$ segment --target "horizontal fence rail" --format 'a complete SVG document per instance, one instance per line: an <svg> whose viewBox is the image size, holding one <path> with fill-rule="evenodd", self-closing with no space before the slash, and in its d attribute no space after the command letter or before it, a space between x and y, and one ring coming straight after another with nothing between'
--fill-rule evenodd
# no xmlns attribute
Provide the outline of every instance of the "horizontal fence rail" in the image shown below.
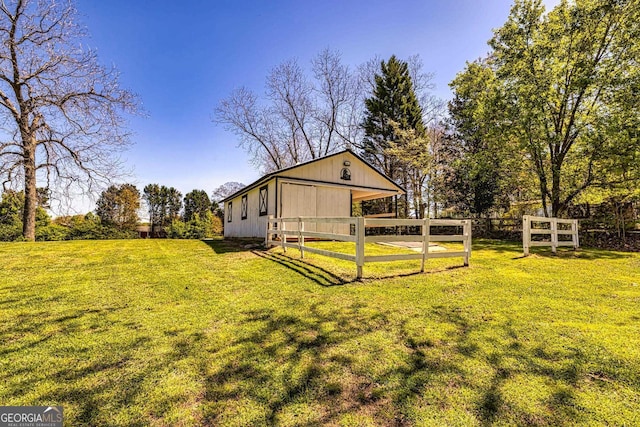
<svg viewBox="0 0 640 427"><path fill-rule="evenodd" d="M269 216L267 223L265 243L267 247L280 245L286 253L287 248L299 249L302 259L305 252L313 253L345 260L356 263L358 279L362 278L364 263L412 260L421 260L421 272L424 271L426 261L430 258L463 257L465 266L468 266L471 253L472 232L470 220L433 219L389 219L354 217L304 217L276 218ZM420 252L411 254L398 254L367 256L365 252L365 243L388 243L390 242L417 242L422 243ZM355 255L321 249L305 245L305 238L322 239L355 243ZM429 251L430 242L463 242L463 250L437 252ZM311 224L337 224L342 233L307 230ZM431 234L431 227L462 227L462 234ZM365 229L376 227L395 228L395 234L377 235L366 235ZM421 227L421 234L399 234L402 227Z"/></svg>
<svg viewBox="0 0 640 427"><path fill-rule="evenodd" d="M572 246L575 250L579 247L578 224L578 220L574 219L567 219L551 218L525 215L522 220L523 238L523 247L524 255L528 256L530 252L530 248L536 246L550 246L553 253L555 254L558 246ZM532 240L533 235L549 236L549 240ZM559 240L559 235L567 236L571 236L571 240ZM569 225L568 229L562 229L558 227L560 225ZM548 228L544 227L548 224Z"/></svg>

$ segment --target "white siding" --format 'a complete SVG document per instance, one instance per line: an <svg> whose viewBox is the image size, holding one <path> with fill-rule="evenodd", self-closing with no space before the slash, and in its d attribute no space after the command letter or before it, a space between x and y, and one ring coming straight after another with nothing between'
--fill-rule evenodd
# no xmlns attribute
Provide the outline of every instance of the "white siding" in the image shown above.
<svg viewBox="0 0 640 427"><path fill-rule="evenodd" d="M227 221L227 215L228 201L225 205L225 213L224 236L236 238L242 237L261 238L265 238L266 228L266 222L269 215L275 215L275 178L266 183L238 196L231 200L232 204L232 222ZM267 215L260 216L259 211L259 191L265 184L268 188L268 196ZM241 219L241 207L242 197L245 193L247 196L247 219Z"/></svg>
<svg viewBox="0 0 640 427"><path fill-rule="evenodd" d="M282 176L287 177L334 183L352 186L356 186L391 190L392 191L397 191L396 187L383 176L349 152L345 152L306 165L283 172ZM341 172L343 168L348 168L351 175L351 180L345 180L341 179ZM344 166L345 161L349 162L351 166Z"/></svg>
<svg viewBox="0 0 640 427"><path fill-rule="evenodd" d="M225 215L224 232L225 237L242 237L265 238L266 222L269 214L281 217L313 216L326 217L349 217L351 212L352 189L356 200L356 192L360 200L368 195L375 197L399 191L396 186L350 152L344 152L284 171L269 180L267 184L260 185L232 199L232 221L227 223L227 211ZM268 214L263 216L259 216L259 191L264 185L268 185ZM319 224L316 230L348 234L349 229L335 229L339 225ZM242 197L245 193L247 197L247 219L241 219L241 211ZM349 169L350 180L342 179L343 168ZM366 188L382 190L383 191L365 190ZM229 207L227 202L225 210Z"/></svg>

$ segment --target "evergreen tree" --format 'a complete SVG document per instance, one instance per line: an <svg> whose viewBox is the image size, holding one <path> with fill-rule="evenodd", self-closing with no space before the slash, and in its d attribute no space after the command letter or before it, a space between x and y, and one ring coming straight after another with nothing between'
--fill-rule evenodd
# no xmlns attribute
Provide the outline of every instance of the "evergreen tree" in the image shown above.
<svg viewBox="0 0 640 427"><path fill-rule="evenodd" d="M372 96L365 100L365 116L363 124L365 136L363 142L363 157L397 183L407 188L409 181L411 165L397 155L398 150L402 151L402 138L397 132L408 131L412 133L412 138L420 138L424 136L425 132L421 108L416 95L407 63L392 56L387 62L382 61L380 65L380 74L375 75L375 88ZM407 195L399 205L399 214L408 218L410 208ZM392 207L386 206L385 211L391 211Z"/></svg>
<svg viewBox="0 0 640 427"><path fill-rule="evenodd" d="M394 128L394 122L400 130L413 131L417 137L423 136L425 128L422 117L422 110L416 96L407 63L392 56L387 62L382 61L380 65L380 73L375 76L375 87L373 96L365 100L366 111L363 125L365 133L363 144L364 157L388 176L397 182L402 183L404 178L401 163L395 156L389 154L387 150L397 144L399 138Z"/></svg>
<svg viewBox="0 0 640 427"><path fill-rule="evenodd" d="M152 227L159 225L164 226L170 225L173 220L178 219L180 211L182 207L182 194L176 189L172 187L161 186L157 184L149 184L143 188L143 197L147 205L149 215L149 219Z"/></svg>

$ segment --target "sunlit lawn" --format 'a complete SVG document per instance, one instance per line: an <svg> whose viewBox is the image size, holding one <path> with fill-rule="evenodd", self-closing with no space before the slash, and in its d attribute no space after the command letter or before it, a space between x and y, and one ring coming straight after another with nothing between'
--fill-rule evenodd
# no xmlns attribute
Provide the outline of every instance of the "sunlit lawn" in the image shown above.
<svg viewBox="0 0 640 427"><path fill-rule="evenodd" d="M297 250L252 251L220 241L133 240L0 244L0 405L63 405L68 425L481 425L640 425L640 255L583 249L576 252L562 249L557 257L540 248L526 259L517 245L490 241L475 242L470 268L462 268L462 258L428 261L426 274L416 274L420 262L366 264L364 282L354 281L354 264L309 254L301 261ZM399 250L375 245L366 247L369 255ZM325 248L345 250L344 244L316 243Z"/></svg>

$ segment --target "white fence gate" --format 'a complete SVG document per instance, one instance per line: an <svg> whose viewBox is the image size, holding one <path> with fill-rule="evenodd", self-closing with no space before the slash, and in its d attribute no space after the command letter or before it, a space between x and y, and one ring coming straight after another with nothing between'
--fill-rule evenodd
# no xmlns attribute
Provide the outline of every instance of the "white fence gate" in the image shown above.
<svg viewBox="0 0 640 427"><path fill-rule="evenodd" d="M571 246L575 249L579 248L578 227L578 220L573 220L565 219L530 216L525 215L523 218L523 247L525 256L529 255L529 248L535 246L551 246L551 250L555 254L558 246ZM532 235L549 235L551 240L536 241L532 240ZM559 240L558 235L570 235L572 240ZM549 224L549 228L534 227L537 224ZM559 229L558 224L563 225L569 225L570 229Z"/></svg>
<svg viewBox="0 0 640 427"><path fill-rule="evenodd" d="M472 232L470 220L426 219L384 219L357 217L311 217L277 218L270 216L267 223L265 246L282 246L285 251L289 248L299 249L303 258L305 252L309 252L345 260L355 262L357 267L357 279L362 278L364 264L368 262L379 262L413 260L421 259L421 272L423 272L426 260L430 258L464 257L464 266L468 266L471 253ZM385 242L421 242L421 253L407 254L397 254L366 256L365 251L365 243L382 243ZM322 239L355 243L355 255L348 254L311 247L305 245L305 238ZM398 227L421 227L421 235L400 234L382 235L366 235L365 231L367 227ZM451 251L433 252L429 251L429 242L463 242L463 251ZM432 235L430 231L431 227L462 227L464 233L457 235ZM314 224L314 229L318 229L317 224L327 224L320 229L328 229L327 225L334 225L333 232L305 231L305 224L309 228L309 224ZM355 233L351 234L351 228L355 228Z"/></svg>

